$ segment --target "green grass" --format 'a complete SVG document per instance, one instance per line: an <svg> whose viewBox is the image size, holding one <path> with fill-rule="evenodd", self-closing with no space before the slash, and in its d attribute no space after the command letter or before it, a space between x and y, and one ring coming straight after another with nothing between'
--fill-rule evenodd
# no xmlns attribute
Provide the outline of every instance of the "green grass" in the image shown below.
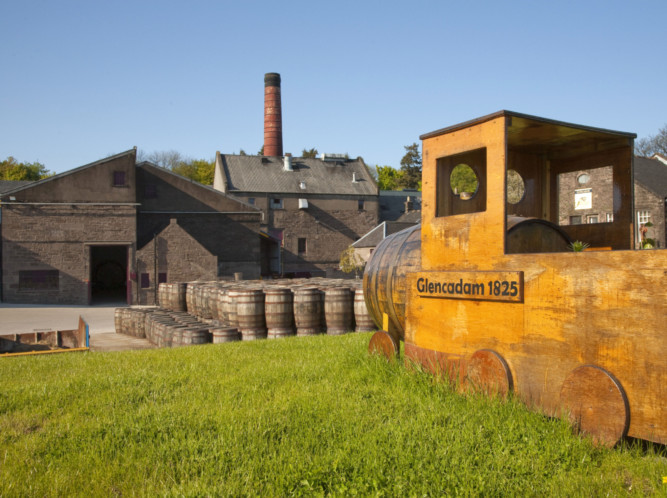
<svg viewBox="0 0 667 498"><path fill-rule="evenodd" d="M366 355L369 333L335 337L324 336L118 353L81 353L1 359L0 368L0 496L219 495L381 495L385 496L452 495L637 495L665 493L662 476L667 475L667 461L663 448L622 447L612 450L594 447L588 440L573 435L569 426L560 420L550 420L528 410L519 402L460 395L430 376Z"/></svg>

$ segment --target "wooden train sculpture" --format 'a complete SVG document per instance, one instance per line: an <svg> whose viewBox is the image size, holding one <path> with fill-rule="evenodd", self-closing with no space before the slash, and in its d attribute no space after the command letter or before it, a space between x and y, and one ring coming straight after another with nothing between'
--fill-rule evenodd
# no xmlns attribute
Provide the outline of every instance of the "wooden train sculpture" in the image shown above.
<svg viewBox="0 0 667 498"><path fill-rule="evenodd" d="M479 388L500 393L511 392L551 417L568 413L574 423L602 443L613 445L626 436L666 444L667 440L667 312L667 250L637 250L639 228L635 220L633 190L633 134L570 124L506 111L423 135L422 224L387 237L375 250L365 269L364 286L367 306L381 331L372 336L370 349L398 355L400 341L404 341L404 358ZM609 215L578 224L581 213L590 213L603 201L596 195L607 188ZM604 173L608 186L567 190L573 176L581 187L590 177ZM571 250L574 241L585 242L586 251Z"/></svg>

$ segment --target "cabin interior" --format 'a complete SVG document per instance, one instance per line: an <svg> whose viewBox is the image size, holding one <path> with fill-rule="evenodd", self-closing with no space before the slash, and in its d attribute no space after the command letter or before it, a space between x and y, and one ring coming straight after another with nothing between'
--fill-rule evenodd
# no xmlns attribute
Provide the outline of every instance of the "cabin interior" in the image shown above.
<svg viewBox="0 0 667 498"><path fill-rule="evenodd" d="M541 118L502 111L505 121L505 144L506 150L505 179L507 227L505 253L516 253L570 251L572 241L583 241L586 250L626 250L634 248L632 163L634 134L618 132L569 124ZM485 211L487 200L486 189L487 175L496 173L487 171L486 148L437 159L437 195L436 216L447 216ZM603 217L589 216L582 221L580 215L594 200L595 204L608 206L608 213ZM605 182L597 184L594 192L584 184L590 177L605 178ZM564 194L563 186L566 181L579 188L571 188Z"/></svg>

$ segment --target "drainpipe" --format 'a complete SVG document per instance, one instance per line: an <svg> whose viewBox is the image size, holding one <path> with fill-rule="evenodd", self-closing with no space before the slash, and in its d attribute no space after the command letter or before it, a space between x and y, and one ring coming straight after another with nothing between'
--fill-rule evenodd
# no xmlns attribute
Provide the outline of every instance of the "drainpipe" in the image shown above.
<svg viewBox="0 0 667 498"><path fill-rule="evenodd" d="M154 240L153 238L154 244L154 297L155 305L157 306L159 305L158 300L158 260L157 237L157 233L154 233Z"/></svg>

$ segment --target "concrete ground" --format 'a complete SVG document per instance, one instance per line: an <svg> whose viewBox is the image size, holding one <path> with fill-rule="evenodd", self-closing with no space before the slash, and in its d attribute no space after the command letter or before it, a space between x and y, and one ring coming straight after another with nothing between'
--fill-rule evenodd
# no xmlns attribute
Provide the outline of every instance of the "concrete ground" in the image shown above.
<svg viewBox="0 0 667 498"><path fill-rule="evenodd" d="M75 306L41 305L29 305L0 303L0 335L7 334L55 330L69 330L78 328L79 315L89 324L90 346L92 351L118 351L134 349L144 349L156 347L146 340L115 333L114 316L115 305Z"/></svg>

